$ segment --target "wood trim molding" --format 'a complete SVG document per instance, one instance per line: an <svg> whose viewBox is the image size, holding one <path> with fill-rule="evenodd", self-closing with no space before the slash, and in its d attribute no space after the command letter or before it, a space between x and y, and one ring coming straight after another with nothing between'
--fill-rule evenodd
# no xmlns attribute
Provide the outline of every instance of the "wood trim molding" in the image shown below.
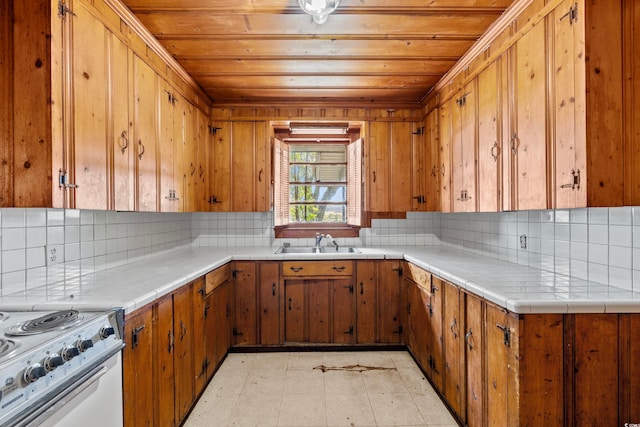
<svg viewBox="0 0 640 427"><path fill-rule="evenodd" d="M496 20L478 40L443 77L434 87L430 93L441 91L446 85L450 83L452 79L469 66L471 62L485 50L507 26L511 24L522 11L526 9L534 0L522 0L515 3L505 11L501 17ZM428 93L425 98L429 97Z"/></svg>
<svg viewBox="0 0 640 427"><path fill-rule="evenodd" d="M359 237L360 227L355 226L343 225L338 226L334 225L312 224L314 225L292 225L278 226L274 227L275 235L276 238L311 238L315 237L316 233L320 232L324 233L329 232L333 237L348 238L355 238Z"/></svg>
<svg viewBox="0 0 640 427"><path fill-rule="evenodd" d="M107 5L112 8L123 21L127 25L154 51L173 71L201 97L205 100L209 107L212 103L209 97L193 78L169 53L162 45L124 4L119 0L104 0Z"/></svg>
<svg viewBox="0 0 640 427"><path fill-rule="evenodd" d="M509 25L513 22L518 15L513 16L510 12L510 20L504 21L500 18L459 61L433 88L423 99L423 105L433 98L434 94L439 94L447 85L451 84L458 75L466 70L469 65L480 55L490 47L491 42ZM458 82L460 87L462 87L472 80L488 65L505 52L537 24L556 8L563 0L551 0L531 20L524 25L505 43L489 53L482 63L483 65L476 68L474 72L462 80ZM522 7L517 8L518 14L534 1L532 0L522 0ZM451 91L448 96L441 97L436 105L440 105L452 97L456 91ZM497 27L496 24L502 24Z"/></svg>

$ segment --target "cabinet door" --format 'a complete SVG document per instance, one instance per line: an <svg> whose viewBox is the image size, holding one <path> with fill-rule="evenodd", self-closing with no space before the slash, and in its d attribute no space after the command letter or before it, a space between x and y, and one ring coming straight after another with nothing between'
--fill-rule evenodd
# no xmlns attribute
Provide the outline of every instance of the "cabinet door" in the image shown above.
<svg viewBox="0 0 640 427"><path fill-rule="evenodd" d="M158 180L160 184L160 212L175 212L175 202L176 196L171 194L176 192L176 187L174 179L174 168L175 146L178 142L174 133L174 114L179 117L180 113L176 109L177 102L173 101L173 88L164 79L158 78L157 100L159 115L158 119L159 127L158 151L159 165L159 169Z"/></svg>
<svg viewBox="0 0 640 427"><path fill-rule="evenodd" d="M357 315L356 338L357 344L370 344L376 342L377 308L377 276L376 271L377 261L358 261L357 266L356 289Z"/></svg>
<svg viewBox="0 0 640 427"><path fill-rule="evenodd" d="M220 122L211 124L214 130L211 158L212 167L211 188L211 211L218 211L227 212L231 211L231 197L232 191L231 184L232 180L231 173L231 124L227 122Z"/></svg>
<svg viewBox="0 0 640 427"><path fill-rule="evenodd" d="M454 102L452 98L439 108L439 162L440 184L440 212L450 212L452 209L451 173L452 160L451 155L452 128L451 117L452 106Z"/></svg>
<svg viewBox="0 0 640 427"><path fill-rule="evenodd" d="M426 210L426 206L425 202L426 198L427 172L426 172L429 165L427 155L427 150L425 132L426 127L425 124L426 120L422 123L414 124L414 129L412 133L411 144L411 164L412 180L411 211L422 211Z"/></svg>
<svg viewBox="0 0 640 427"><path fill-rule="evenodd" d="M308 311L305 317L306 325L308 332L308 342L313 343L331 343L331 329L332 325L331 318L331 304L332 284L330 280L323 279L321 280L306 280L305 284L308 302Z"/></svg>
<svg viewBox="0 0 640 427"><path fill-rule="evenodd" d="M193 332L192 336L193 342L194 391L194 395L198 396L203 389L208 378L207 374L209 362L207 351L207 344L206 327L208 311L209 311L208 302L205 293L205 285L204 276L192 283Z"/></svg>
<svg viewBox="0 0 640 427"><path fill-rule="evenodd" d="M215 361L214 366L217 366L224 358L231 345L231 333L232 323L234 319L233 314L233 287L231 281L225 281L212 292L214 302L213 306L215 315L215 346Z"/></svg>
<svg viewBox="0 0 640 427"><path fill-rule="evenodd" d="M465 301L465 326L464 330L465 344L466 390L466 419L468 427L483 426L483 374L484 370L483 357L484 350L483 341L483 305L481 299L471 294L463 294Z"/></svg>
<svg viewBox="0 0 640 427"><path fill-rule="evenodd" d="M405 281L408 301L407 336L406 341L409 348L424 370L429 374L430 368L430 363L429 352L431 336L430 335L430 329L427 327L429 323L429 314L430 296L426 289L411 280L407 279Z"/></svg>
<svg viewBox="0 0 640 427"><path fill-rule="evenodd" d="M440 150L439 141L439 130L438 125L439 113L439 109L433 109L427 116L425 123L425 139L426 163L427 167L426 174L427 178L425 200L425 210L430 211L439 211L441 207L440 196L440 171L439 154Z"/></svg>
<svg viewBox="0 0 640 427"><path fill-rule="evenodd" d="M259 280L258 284L259 292L259 343L263 345L274 345L283 344L283 339L281 339L281 314L280 305L281 295L279 281L279 263L275 262L258 264L259 270Z"/></svg>
<svg viewBox="0 0 640 427"><path fill-rule="evenodd" d="M231 195L232 205L233 212L245 212L253 210L255 196L255 188L254 177L257 173L254 171L255 139L255 133L254 122L233 122L231 135L232 141L232 147L231 151L232 161L231 171L232 191Z"/></svg>
<svg viewBox="0 0 640 427"><path fill-rule="evenodd" d="M453 208L454 212L475 212L477 199L476 192L476 104L477 100L476 91L476 81L474 80L468 84L464 88L455 98L451 113L452 139L451 145L452 159L452 176Z"/></svg>
<svg viewBox="0 0 640 427"><path fill-rule="evenodd" d="M137 210L142 211L157 211L157 147L156 132L157 118L156 114L157 106L157 74L146 63L134 54L133 65L134 91L134 135L133 142L136 152L136 158L137 184L136 188Z"/></svg>
<svg viewBox="0 0 640 427"><path fill-rule="evenodd" d="M492 63L478 75L478 190L478 209L482 212L499 212L502 204L500 199L501 171L501 148L500 139L501 121L499 97L500 97L498 79L498 74L500 58Z"/></svg>
<svg viewBox="0 0 640 427"><path fill-rule="evenodd" d="M210 120L205 112L197 109L198 123L197 153L198 163L198 184L197 193L200 199L199 211L207 211L211 210L210 198L211 190L211 161L212 139L210 131Z"/></svg>
<svg viewBox="0 0 640 427"><path fill-rule="evenodd" d="M398 344L403 342L403 323L402 312L404 312L402 293L401 268L401 261L392 260L394 261L382 261L378 263L378 301L385 302L378 304L378 342L383 343Z"/></svg>
<svg viewBox="0 0 640 427"><path fill-rule="evenodd" d="M74 9L72 58L73 82L73 145L70 163L76 172L70 176L71 182L79 187L70 189L73 201L71 205L78 209L108 209L108 191L107 142L106 130L107 126L107 57L105 36L106 32L104 25L95 18L91 14L81 2L77 2Z"/></svg>
<svg viewBox="0 0 640 427"><path fill-rule="evenodd" d="M191 286L187 284L174 293L174 310L173 314L174 322L175 347L174 360L175 399L176 423L180 424L186 415L194 399L194 387L193 338L193 322L192 317L193 307Z"/></svg>
<svg viewBox="0 0 640 427"><path fill-rule="evenodd" d="M233 332L235 345L253 345L257 344L257 289L256 262L235 262L233 266L235 301L235 322Z"/></svg>
<svg viewBox="0 0 640 427"><path fill-rule="evenodd" d="M205 350L205 357L207 368L205 382L209 380L215 371L219 362L217 352L219 325L217 322L221 314L215 311L221 307L217 306L216 290L206 295L204 306L204 328Z"/></svg>
<svg viewBox="0 0 640 427"><path fill-rule="evenodd" d="M390 166L389 161L389 140L391 132L391 123L387 122L370 122L368 144L365 145L365 151L367 159L368 173L366 180L367 198L367 210L373 212L388 212L391 210L389 204L389 195L391 191L389 187L389 170Z"/></svg>
<svg viewBox="0 0 640 427"><path fill-rule="evenodd" d="M137 310L133 315L126 317L124 329L124 337L126 345L123 351L123 383L124 425L128 427L148 426L154 426L154 375L149 375L148 369L140 369L140 367L148 367L153 366L156 359L153 352L153 339L152 308Z"/></svg>
<svg viewBox="0 0 640 427"><path fill-rule="evenodd" d="M509 414L509 400L518 392L510 389L510 375L513 353L511 348L513 339L517 339L517 331L505 310L490 304L486 304L486 319L485 344L487 351L486 370L487 374L486 381L486 401L485 414L488 426L495 426L516 425L518 414Z"/></svg>
<svg viewBox="0 0 640 427"><path fill-rule="evenodd" d="M443 337L443 312L444 306L443 301L444 281L433 276L432 281L430 297L429 318L428 326L430 330L429 353L431 360L431 381L438 390L442 392L444 385L444 360Z"/></svg>
<svg viewBox="0 0 640 427"><path fill-rule="evenodd" d="M305 308L305 280L287 280L285 283L285 299L286 303L285 318L285 342L305 342L305 315L307 310Z"/></svg>
<svg viewBox="0 0 640 427"><path fill-rule="evenodd" d="M511 136L511 147L513 159L514 204L513 208L517 210L547 209L547 149L546 126L547 103L545 30L543 24L537 24L518 41L513 48L514 63L512 70L514 82L514 130Z"/></svg>
<svg viewBox="0 0 640 427"><path fill-rule="evenodd" d="M130 90L131 62L132 57L128 48L122 41L111 33L109 37L110 47L110 71L111 103L110 117L112 121L110 125L111 149L113 160L111 173L113 182L112 192L111 196L113 201L112 208L116 210L125 211L134 210L135 205L134 174L134 157L135 149L132 138L133 121L131 119L133 115L132 110L133 97Z"/></svg>
<svg viewBox="0 0 640 427"><path fill-rule="evenodd" d="M176 425L175 418L175 388L176 386L174 368L174 359L175 341L173 315L173 299L172 295L168 295L156 303L154 335L154 371L156 395L155 401L156 419L155 425L162 426L172 426Z"/></svg>
<svg viewBox="0 0 640 427"><path fill-rule="evenodd" d="M411 210L411 170L406 166L411 164L412 132L412 124L405 122L393 122L391 130L390 165L390 181L388 189L390 196L390 211L399 212L407 212Z"/></svg>
<svg viewBox="0 0 640 427"><path fill-rule="evenodd" d="M460 335L463 331L462 319L460 315L460 293L458 287L443 281L444 289L444 323L443 336L444 358L444 395L451 408L459 417L464 418L462 408L463 375L461 371L462 367L461 339Z"/></svg>
<svg viewBox="0 0 640 427"><path fill-rule="evenodd" d="M331 314L333 319L332 324L332 338L331 343L346 344L354 344L356 336L355 332L356 320L356 311L354 290L355 290L353 279L340 279L332 280L332 291Z"/></svg>

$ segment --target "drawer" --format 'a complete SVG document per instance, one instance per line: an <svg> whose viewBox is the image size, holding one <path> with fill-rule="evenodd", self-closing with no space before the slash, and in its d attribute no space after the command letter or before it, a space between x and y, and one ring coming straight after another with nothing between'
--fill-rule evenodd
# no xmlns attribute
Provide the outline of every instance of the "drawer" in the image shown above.
<svg viewBox="0 0 640 427"><path fill-rule="evenodd" d="M429 292L431 292L431 273L411 263L407 262L406 264L406 277L427 290Z"/></svg>
<svg viewBox="0 0 640 427"><path fill-rule="evenodd" d="M339 261L284 261L282 264L282 273L284 277L298 277L321 276L351 276L354 270L353 261Z"/></svg>
<svg viewBox="0 0 640 427"><path fill-rule="evenodd" d="M206 294L208 294L216 288L225 282L229 280L230 276L230 264L227 264L206 274L205 278L206 286L205 284Z"/></svg>

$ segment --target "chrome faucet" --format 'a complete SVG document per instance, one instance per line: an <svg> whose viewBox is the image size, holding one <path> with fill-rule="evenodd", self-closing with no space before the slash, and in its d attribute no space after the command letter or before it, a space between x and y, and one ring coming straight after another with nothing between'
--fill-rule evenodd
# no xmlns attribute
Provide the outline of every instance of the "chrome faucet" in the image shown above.
<svg viewBox="0 0 640 427"><path fill-rule="evenodd" d="M337 252L338 247L338 243L337 242L330 234L326 234L324 237L328 240L329 240L330 243L335 246Z"/></svg>
<svg viewBox="0 0 640 427"><path fill-rule="evenodd" d="M336 249L337 252L338 248L338 244L336 240L329 234L326 234L316 233L315 238L315 247L316 251L320 251L320 244L323 238L327 239Z"/></svg>

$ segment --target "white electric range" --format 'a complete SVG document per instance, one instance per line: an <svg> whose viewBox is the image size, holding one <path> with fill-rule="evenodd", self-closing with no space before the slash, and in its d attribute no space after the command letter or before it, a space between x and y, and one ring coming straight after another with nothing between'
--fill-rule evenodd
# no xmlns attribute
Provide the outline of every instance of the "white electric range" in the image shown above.
<svg viewBox="0 0 640 427"><path fill-rule="evenodd" d="M94 426L115 426L122 425L121 351L123 347L123 310L116 309L107 311L79 311L73 310L51 311L15 312L0 312L0 426L61 426L90 424ZM80 419L89 415L90 419Z"/></svg>

